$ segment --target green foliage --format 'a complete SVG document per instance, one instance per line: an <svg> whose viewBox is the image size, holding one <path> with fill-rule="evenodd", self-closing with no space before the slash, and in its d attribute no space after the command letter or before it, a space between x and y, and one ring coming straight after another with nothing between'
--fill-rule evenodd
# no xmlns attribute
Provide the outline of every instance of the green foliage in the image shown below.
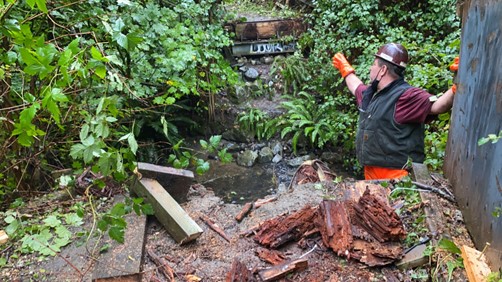
<svg viewBox="0 0 502 282"><path fill-rule="evenodd" d="M478 146L484 145L485 144L489 142L490 142L493 144L497 143L502 137L502 130L501 130L498 135L494 134L490 134L486 137L484 137L479 140L478 141Z"/></svg>
<svg viewBox="0 0 502 282"><path fill-rule="evenodd" d="M139 151L148 148L139 137L146 124L152 128L172 146L180 140L178 128L192 128L199 125L190 117L192 113L207 114L217 92L236 82L238 77L219 51L232 43L218 20L224 16L221 6L212 0L182 2L175 5L159 1L91 1L80 3L65 0L51 4L48 11L44 0L2 4L1 32L3 37L0 72L2 95L0 99L0 140L3 145L0 153L3 157L0 164L7 169L0 172L4 182L0 183L0 201L19 189L26 191L39 189L41 185L50 186L52 182L49 171L55 169L92 167L93 171L123 179L127 171L131 169Z"/></svg>
<svg viewBox="0 0 502 282"><path fill-rule="evenodd" d="M209 169L209 163L203 159L198 157L203 152L197 152L182 147L183 143L183 140L181 140L173 146L173 153L169 155L168 162L172 164L175 168L186 168L190 166L196 167L195 168L196 173L201 174L206 173ZM227 163L233 161L232 155L228 153L226 148L219 150L221 139L221 135L210 136L209 142L204 140L200 140L200 144L203 149L208 153L212 153L216 152L219 158L223 163Z"/></svg>
<svg viewBox="0 0 502 282"><path fill-rule="evenodd" d="M280 121L277 119L271 118L265 113L259 109L251 108L246 112L240 113L237 119L240 128L254 136L259 140L267 140L274 136L278 132L277 123Z"/></svg>
<svg viewBox="0 0 502 282"><path fill-rule="evenodd" d="M113 206L109 211L105 213L100 215L101 217L97 224L98 229L102 232L106 232L107 230L110 238L120 243L124 243L124 237L125 231L127 224L124 218L125 215L130 213L133 211L138 215L144 214L147 215L153 215L153 209L151 205L144 203L143 198L126 198L126 201L123 203L118 203Z"/></svg>
<svg viewBox="0 0 502 282"><path fill-rule="evenodd" d="M499 270L498 272L492 272L486 277L486 281L489 282L502 282L502 274Z"/></svg>
<svg viewBox="0 0 502 282"><path fill-rule="evenodd" d="M426 156L424 163L433 171L439 171L442 169L445 153L448 136L448 130L449 126L450 114L446 113L438 116L439 118L426 126L426 135L424 141Z"/></svg>
<svg viewBox="0 0 502 282"><path fill-rule="evenodd" d="M310 70L305 59L296 54L289 56L285 57L279 56L275 59L270 69L270 75L280 74L282 78L281 80L284 85L284 94L292 93L293 96L297 94L311 79Z"/></svg>
<svg viewBox="0 0 502 282"><path fill-rule="evenodd" d="M463 261L461 256L461 252L454 242L444 238L440 238L442 239L438 242L437 248L447 251L448 255L438 260L436 269L432 272L433 281L443 281L438 275L439 269L442 264L446 264L447 270L447 281L451 281L452 276L453 272L456 268L463 268Z"/></svg>
<svg viewBox="0 0 502 282"><path fill-rule="evenodd" d="M353 127L354 119L348 114L342 113L336 109L337 104L330 97L326 97L326 103L319 103L314 96L304 91L300 91L296 97L288 97L289 101L284 102L280 105L286 110L286 114L280 115L278 125L281 129L281 138L292 135L291 139L294 152L296 153L298 143L303 137L312 147L322 148L329 142L332 144L337 144L347 139Z"/></svg>
<svg viewBox="0 0 502 282"><path fill-rule="evenodd" d="M4 221L0 225L6 224L5 229L10 238L10 242L19 242L16 246L16 251L22 253L35 253L42 257L47 256L53 256L74 239L74 236L68 228L74 226L81 226L83 223L83 214L77 212L65 213L64 214L58 211L54 211L47 214L43 217L29 217L15 210L9 210L1 213Z"/></svg>

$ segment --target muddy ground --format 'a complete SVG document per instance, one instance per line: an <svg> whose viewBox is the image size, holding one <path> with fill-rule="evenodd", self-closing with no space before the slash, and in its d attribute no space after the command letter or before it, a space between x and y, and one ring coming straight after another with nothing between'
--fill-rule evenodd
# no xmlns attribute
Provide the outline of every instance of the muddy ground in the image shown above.
<svg viewBox="0 0 502 282"><path fill-rule="evenodd" d="M149 249L165 260L172 270L176 281L224 281L236 258L256 274L272 265L261 260L255 253L264 247L254 241L253 236L246 237L241 235L266 220L285 214L289 214L307 205L316 206L325 198L331 197L339 186L316 183L307 183L271 196L278 198L254 210L239 223L234 218L242 208L243 204L233 204L225 203L208 187L196 184L191 187L187 202L181 205L204 231L194 242L183 245L177 244L154 216L148 216L145 249ZM432 273L434 281L448 281L447 266L446 262L455 256L451 253L438 251L431 256L431 262L417 269L399 270L393 265L382 267L369 267L352 259L338 257L334 252L324 247L320 236L312 236L300 247L297 241L277 249L287 259L308 258L308 268L293 273L279 281L429 281L427 277ZM14 267L2 269L0 276L1 281L91 281L93 270L98 264L107 264L111 268L120 268L122 264L118 262L100 260L96 252L109 240L94 237L88 243L82 244L82 240L76 240L68 246L57 256L38 261L37 256L27 255L20 258ZM446 235L459 246L466 244L472 247L472 243L461 219L461 215L454 205L432 194L436 201L442 206L444 222L435 222L441 229L435 238ZM142 267L142 281L171 281L162 274L145 251ZM417 232L412 225L423 213L422 206L401 210L403 221L408 232ZM229 243L199 218L202 214L215 221L225 232L230 239ZM465 271L459 268L454 271L450 281L466 281ZM430 230L420 235L434 236ZM130 245L135 242L125 242Z"/></svg>
<svg viewBox="0 0 502 282"><path fill-rule="evenodd" d="M225 204L210 191L201 185L193 191L190 201L183 206L193 218L199 219L200 215L207 215L224 228L227 235L231 238L230 242L225 241L220 235L208 228L206 224L197 219L204 232L194 243L184 246L179 246L168 235L155 219L149 222L147 248L152 248L157 253L164 256L177 275L176 281L188 281L185 275L190 274L200 277L204 281L225 281L225 275L230 271L233 260L238 259L250 269L257 271L272 266L257 257L256 252L262 247L254 241L252 237L244 237L239 235L266 220L285 213L290 213L307 205L316 206L325 198L330 196L333 192L319 184L305 184L278 195L278 200L266 204L255 210L240 223L233 218L241 209L243 205ZM359 262L338 257L333 251L324 248L320 236L315 236L307 241L305 248L300 248L297 242L293 242L284 247L279 249L286 259L296 259L305 254L308 259L308 268L288 276L281 281L428 281L424 279L417 279L426 271L434 271L437 266L436 281L447 281L446 264L432 264L420 270L398 270L395 266L377 267L370 268ZM461 221L453 216L459 216L456 208L446 201L439 200L447 214L447 222L439 223L444 228L441 232L450 234L452 240L458 245L466 244L472 246L469 236ZM151 277L163 277L158 272L156 267L146 258L144 267L145 275L142 281L152 281ZM466 281L463 269L457 269L451 281ZM452 254L438 252L432 259L444 259ZM421 210L414 210L416 216L421 214ZM319 246L309 253L315 245Z"/></svg>

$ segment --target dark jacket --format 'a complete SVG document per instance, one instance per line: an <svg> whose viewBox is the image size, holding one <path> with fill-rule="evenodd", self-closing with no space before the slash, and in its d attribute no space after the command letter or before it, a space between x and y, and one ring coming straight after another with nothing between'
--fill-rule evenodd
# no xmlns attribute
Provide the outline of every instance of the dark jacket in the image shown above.
<svg viewBox="0 0 502 282"><path fill-rule="evenodd" d="M407 162L409 157L414 162L422 163L425 159L424 148L424 125L420 123L400 124L396 123L394 117L397 102L400 96L411 86L402 79L398 79L387 86L372 97L371 101L365 110L360 109L359 124L356 139L356 149L357 157L361 165L368 166L376 166L390 168L401 169Z"/></svg>

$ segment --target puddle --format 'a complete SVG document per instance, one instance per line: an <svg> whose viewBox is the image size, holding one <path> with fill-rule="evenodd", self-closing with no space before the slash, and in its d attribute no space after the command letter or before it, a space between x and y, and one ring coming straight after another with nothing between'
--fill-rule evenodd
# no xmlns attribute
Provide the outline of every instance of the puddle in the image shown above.
<svg viewBox="0 0 502 282"><path fill-rule="evenodd" d="M275 170L273 166L269 164L265 165L255 165L249 168L239 166L234 163L225 164L215 161L210 161L210 170L201 176L196 175L196 181L213 190L218 197L222 198L225 203L236 203L240 204L256 200L275 193L278 183L278 179L275 175Z"/></svg>

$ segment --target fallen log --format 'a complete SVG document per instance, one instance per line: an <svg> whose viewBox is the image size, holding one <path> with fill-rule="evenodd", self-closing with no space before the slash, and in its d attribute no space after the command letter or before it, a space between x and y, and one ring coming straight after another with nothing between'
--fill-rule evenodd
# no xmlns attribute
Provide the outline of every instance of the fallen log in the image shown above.
<svg viewBox="0 0 502 282"><path fill-rule="evenodd" d="M226 277L225 282L252 282L257 280L253 277L253 276L252 272L241 262L237 259L235 259L232 264L232 266L231 270L227 273Z"/></svg>
<svg viewBox="0 0 502 282"><path fill-rule="evenodd" d="M256 254L260 259L273 265L277 265L284 262L285 258L282 252L277 251L275 250L271 250L263 248L259 248L261 249L255 251Z"/></svg>
<svg viewBox="0 0 502 282"><path fill-rule="evenodd" d="M168 280L168 281L173 282L175 281L173 269L170 267L164 259L156 255L154 251L152 249L148 248L147 249L147 253L150 258L151 258L152 262L156 265L158 269Z"/></svg>
<svg viewBox="0 0 502 282"><path fill-rule="evenodd" d="M318 215L318 207L311 207L308 205L300 210L290 215L279 216L266 221L260 226L255 238L258 243L264 246L272 248L277 248L290 241L298 240L306 233L316 228L315 224L316 218Z"/></svg>
<svg viewBox="0 0 502 282"><path fill-rule="evenodd" d="M230 242L230 240L228 236L226 234L221 227L211 219L204 215L201 215L200 218L203 221L214 231L218 234L228 242Z"/></svg>
<svg viewBox="0 0 502 282"><path fill-rule="evenodd" d="M241 210L235 217L235 218L238 222L242 221L245 216L251 211L253 207L253 203L249 202L245 204Z"/></svg>
<svg viewBox="0 0 502 282"><path fill-rule="evenodd" d="M260 271L259 275L262 281L273 281L281 278L293 272L298 271L305 270L308 266L308 259L295 259L297 260L290 261L280 264L268 269Z"/></svg>

